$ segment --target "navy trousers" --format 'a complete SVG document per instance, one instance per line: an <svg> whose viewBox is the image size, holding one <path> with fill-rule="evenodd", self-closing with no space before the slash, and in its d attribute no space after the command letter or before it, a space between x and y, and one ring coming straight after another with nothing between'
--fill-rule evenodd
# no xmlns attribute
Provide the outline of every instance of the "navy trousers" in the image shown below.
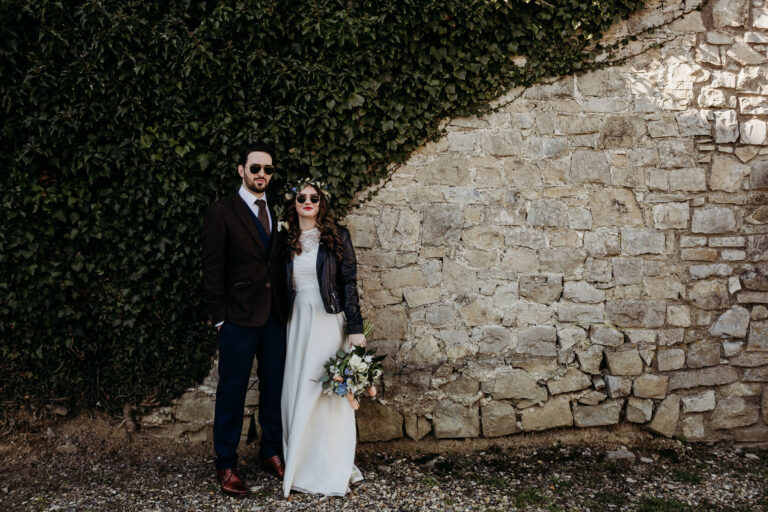
<svg viewBox="0 0 768 512"><path fill-rule="evenodd" d="M260 448L260 459L269 458L282 452L282 431L280 407L286 348L286 326L271 312L265 325L258 327L242 327L226 322L221 327L218 334L219 352L219 378L216 396L214 426L214 447L217 457L215 463L217 469L235 468L237 461L237 451L242 429L245 398L254 358L257 358L257 373L259 384L259 400L258 419L262 432Z"/></svg>

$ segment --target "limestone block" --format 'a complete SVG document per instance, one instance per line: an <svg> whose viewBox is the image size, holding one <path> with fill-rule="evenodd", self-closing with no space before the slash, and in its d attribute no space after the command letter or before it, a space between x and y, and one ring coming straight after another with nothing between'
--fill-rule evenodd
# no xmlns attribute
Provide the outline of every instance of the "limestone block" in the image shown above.
<svg viewBox="0 0 768 512"><path fill-rule="evenodd" d="M540 275L525 275L520 277L518 284L519 295L536 302L545 303L555 302L559 299L563 289L562 276L557 274L544 274Z"/></svg>
<svg viewBox="0 0 768 512"><path fill-rule="evenodd" d="M559 302L555 305L558 321L563 322L603 322L604 318L603 305L576 304Z"/></svg>
<svg viewBox="0 0 768 512"><path fill-rule="evenodd" d="M715 124L715 142L720 144L731 143L738 140L739 132L739 128L737 116L737 112L734 110L725 110L723 111L718 111L713 113Z"/></svg>
<svg viewBox="0 0 768 512"><path fill-rule="evenodd" d="M424 214L422 243L432 245L452 245L459 241L463 227L464 219L460 208L454 205L433 204L424 209Z"/></svg>
<svg viewBox="0 0 768 512"><path fill-rule="evenodd" d="M609 327L598 325L592 325L590 331L590 338L592 342L599 345L615 347L624 344L624 333L618 330Z"/></svg>
<svg viewBox="0 0 768 512"><path fill-rule="evenodd" d="M692 156L694 153L694 144L693 140L684 138L670 138L659 142L659 156L660 162L659 166L662 168L688 168L695 165Z"/></svg>
<svg viewBox="0 0 768 512"><path fill-rule="evenodd" d="M694 211L691 229L696 233L721 233L735 230L736 222L734 214L731 209L724 207L707 207L695 209Z"/></svg>
<svg viewBox="0 0 768 512"><path fill-rule="evenodd" d="M747 20L749 5L749 0L716 0L713 5L712 12L713 20L715 28L732 27L741 27L745 25Z"/></svg>
<svg viewBox="0 0 768 512"><path fill-rule="evenodd" d="M663 399L667 393L669 378L668 376L664 376L648 374L644 374L634 380L633 387L633 393L636 397L643 398L650 398Z"/></svg>
<svg viewBox="0 0 768 512"><path fill-rule="evenodd" d="M768 365L768 351L752 351L750 352L742 353L730 358L729 363L734 366L743 367L754 367ZM740 342L738 350L740 351L742 345ZM726 357L728 357L728 353L726 353Z"/></svg>
<svg viewBox="0 0 768 512"><path fill-rule="evenodd" d="M571 368L565 375L547 381L547 387L551 395L555 395L585 389L591 386L592 382L588 375L575 368Z"/></svg>
<svg viewBox="0 0 768 512"><path fill-rule="evenodd" d="M540 168L532 164L516 159L506 159L503 165L503 171L508 180L521 195L528 200L537 197L536 193L542 189L543 181L542 172Z"/></svg>
<svg viewBox="0 0 768 512"><path fill-rule="evenodd" d="M526 218L526 223L535 226L564 226L566 219L566 205L559 201L550 199L541 199L533 202Z"/></svg>
<svg viewBox="0 0 768 512"><path fill-rule="evenodd" d="M646 132L646 126L643 118L635 116L614 116L606 119L601 128L599 143L599 148L634 148Z"/></svg>
<svg viewBox="0 0 768 512"><path fill-rule="evenodd" d="M653 401L649 399L641 399L633 397L630 397L627 402L626 417L627 421L635 423L646 423L651 420L653 409Z"/></svg>
<svg viewBox="0 0 768 512"><path fill-rule="evenodd" d="M737 41L729 47L726 53L727 56L743 66L756 65L762 64L768 61L764 53L760 53L747 44L739 41Z"/></svg>
<svg viewBox="0 0 768 512"><path fill-rule="evenodd" d="M725 397L759 397L763 386L759 383L736 382L726 386L720 387L718 391L718 396L722 398Z"/></svg>
<svg viewBox="0 0 768 512"><path fill-rule="evenodd" d="M376 242L376 231L373 217L354 215L349 215L344 219L346 225L350 232L350 236L354 246L356 249L363 248L370 248L375 246Z"/></svg>
<svg viewBox="0 0 768 512"><path fill-rule="evenodd" d="M688 389L701 386L708 387L729 384L740 379L739 372L735 367L721 365L696 370L680 371L673 373L670 377L668 389L672 391L679 389Z"/></svg>
<svg viewBox="0 0 768 512"><path fill-rule="evenodd" d="M599 405L589 406L573 405L573 417L575 425L579 427L591 427L618 424L621 411L623 407L623 400L614 400Z"/></svg>
<svg viewBox="0 0 768 512"><path fill-rule="evenodd" d="M516 344L516 340L507 328L499 326L485 326L480 330L478 338L478 352L482 354L502 354L507 351L515 348Z"/></svg>
<svg viewBox="0 0 768 512"><path fill-rule="evenodd" d="M653 211L654 227L661 230L668 229L673 229L686 228L690 217L689 205L686 201L682 203L667 203L653 206Z"/></svg>
<svg viewBox="0 0 768 512"><path fill-rule="evenodd" d="M401 345L397 355L397 362L406 366L413 365L427 365L438 364L446 359L440 351L440 347L434 336L430 335L426 335L409 339Z"/></svg>
<svg viewBox="0 0 768 512"><path fill-rule="evenodd" d="M403 438L403 417L394 405L390 404L384 404L378 401L369 400L365 400L356 413L357 427L360 442L375 441L384 441Z"/></svg>
<svg viewBox="0 0 768 512"><path fill-rule="evenodd" d="M675 432L679 418L680 404L680 397L676 395L671 395L666 398L657 406L653 419L648 427L652 431L667 437L672 437Z"/></svg>
<svg viewBox="0 0 768 512"><path fill-rule="evenodd" d="M593 224L591 212L586 208L575 207L567 209L567 224L570 229L583 230L588 230L592 229L592 224Z"/></svg>
<svg viewBox="0 0 768 512"><path fill-rule="evenodd" d="M607 283L611 282L612 278L611 262L597 259L589 259L585 265L585 277L588 282L599 283Z"/></svg>
<svg viewBox="0 0 768 512"><path fill-rule="evenodd" d="M420 440L431 432L432 428L430 420L424 416L420 416L413 414L405 417L405 432L408 437L416 441Z"/></svg>
<svg viewBox="0 0 768 512"><path fill-rule="evenodd" d="M614 351L606 351L605 354L608 367L611 374L619 376L633 376L640 375L643 370L643 363L641 358L637 349Z"/></svg>
<svg viewBox="0 0 768 512"><path fill-rule="evenodd" d="M464 231L462 235L462 241L467 245L477 249L490 250L504 248L504 236L496 226L481 225L470 228Z"/></svg>
<svg viewBox="0 0 768 512"><path fill-rule="evenodd" d="M502 269L520 273L535 272L537 265L537 256L535 251L528 249L511 247L505 251L500 267Z"/></svg>
<svg viewBox="0 0 768 512"><path fill-rule="evenodd" d="M751 162L750 185L750 189L763 189L768 188L768 160L762 160L758 161Z"/></svg>
<svg viewBox="0 0 768 512"><path fill-rule="evenodd" d="M696 59L700 62L710 64L714 66L721 66L721 62L719 50L718 46L709 44L699 44L696 51Z"/></svg>
<svg viewBox="0 0 768 512"><path fill-rule="evenodd" d="M201 424L209 423L213 420L215 400L211 396L195 391L187 391L178 399L174 414L176 420L182 422L203 423Z"/></svg>
<svg viewBox="0 0 768 512"><path fill-rule="evenodd" d="M586 405L596 405L603 401L607 398L607 394L596 390L590 390L583 394L578 400L579 403Z"/></svg>
<svg viewBox="0 0 768 512"><path fill-rule="evenodd" d="M408 319L405 309L402 305L396 305L377 309L372 317L376 319L376 328L373 332L374 339L404 339L406 335Z"/></svg>
<svg viewBox="0 0 768 512"><path fill-rule="evenodd" d="M711 310L716 309L723 309L730 306L730 301L726 284L720 280L709 280L705 281L699 281L694 284L689 291L689 297L692 303L698 308Z"/></svg>
<svg viewBox="0 0 768 512"><path fill-rule="evenodd" d="M643 279L643 295L653 299L657 299L676 300L685 294L685 287L677 277L666 276L664 277L655 277L651 278L647 277Z"/></svg>
<svg viewBox="0 0 768 512"><path fill-rule="evenodd" d="M618 234L600 230L601 231L589 231L584 233L584 246L590 256L594 258L603 258L609 256L613 256L619 253L620 247Z"/></svg>
<svg viewBox="0 0 768 512"><path fill-rule="evenodd" d="M448 401L441 401L435 406L435 410L433 416L433 421L435 436L440 439L445 438L465 438L478 437L480 430L479 407L476 405L468 406Z"/></svg>
<svg viewBox="0 0 768 512"><path fill-rule="evenodd" d="M718 400L717 405L712 413L709 424L711 428L718 429L729 429L748 426L758 422L759 416L759 409L757 406L747 402L742 397L731 397Z"/></svg>
<svg viewBox="0 0 768 512"><path fill-rule="evenodd" d="M509 129L502 132L492 132L483 134L478 139L477 146L484 154L500 157L521 155L525 153L525 148L521 131L518 129Z"/></svg>
<svg viewBox="0 0 768 512"><path fill-rule="evenodd" d="M381 279L383 287L390 289L399 289L407 287L425 287L426 285L422 272L413 266L404 268L386 271L381 273Z"/></svg>
<svg viewBox="0 0 768 512"><path fill-rule="evenodd" d="M730 265L726 264L708 264L706 265L689 265L689 271L692 279L705 279L712 276L726 277L731 275L732 269Z"/></svg>
<svg viewBox="0 0 768 512"><path fill-rule="evenodd" d="M768 425L768 386L764 386L763 391L761 404L763 423Z"/></svg>
<svg viewBox="0 0 768 512"><path fill-rule="evenodd" d="M663 254L665 249L665 236L663 232L654 230L623 227L621 230L621 240L622 254L629 255L654 254Z"/></svg>
<svg viewBox="0 0 768 512"><path fill-rule="evenodd" d="M749 311L740 306L733 306L731 309L722 314L711 328L710 332L713 336L720 337L727 337L742 338L746 336L750 318Z"/></svg>
<svg viewBox="0 0 768 512"><path fill-rule="evenodd" d="M747 346L747 351L768 351L768 322L752 322L749 332L749 336Z"/></svg>
<svg viewBox="0 0 768 512"><path fill-rule="evenodd" d="M597 226L639 226L643 225L643 217L634 194L631 190L624 188L606 188L594 191L590 195L590 206L592 214L593 223Z"/></svg>
<svg viewBox="0 0 768 512"><path fill-rule="evenodd" d="M664 325L666 313L666 303L661 301L620 300L616 301L608 302L606 309L609 320L619 327L641 327L652 328L661 327Z"/></svg>
<svg viewBox="0 0 768 512"><path fill-rule="evenodd" d="M762 366L755 368L749 368L744 372L743 381L746 382L768 382L768 366Z"/></svg>
<svg viewBox="0 0 768 512"><path fill-rule="evenodd" d="M613 274L616 284L622 285L631 284L637 284L641 282L643 271L643 260L640 258L634 258L616 257L611 259L613 270Z"/></svg>
<svg viewBox="0 0 768 512"><path fill-rule="evenodd" d="M482 388L483 391L492 394L494 400L511 399L525 399L537 402L544 402L547 398L547 391L544 387L537 385L537 379L526 370L516 369L508 369L498 373L492 381L484 382Z"/></svg>
<svg viewBox="0 0 768 512"><path fill-rule="evenodd" d="M573 418L570 405L570 400L566 397L559 397L548 400L542 407L534 407L524 410L522 414L521 422L523 431L539 431L554 428L573 425Z"/></svg>
<svg viewBox="0 0 768 512"><path fill-rule="evenodd" d="M575 345L580 343L586 340L586 332L583 328L576 326L565 326L557 328L557 334L559 346L561 351L564 351L569 349Z"/></svg>
<svg viewBox="0 0 768 512"><path fill-rule="evenodd" d="M586 258L586 251L583 249L560 248L554 249L544 249L539 252L539 258L540 270L543 272L548 272L566 274L573 274L579 267L583 265Z"/></svg>
<svg viewBox="0 0 768 512"><path fill-rule="evenodd" d="M517 431L515 411L511 404L504 402L498 402L494 401L485 406L481 407L481 412L482 432L484 437L499 437L515 433Z"/></svg>
<svg viewBox="0 0 768 512"><path fill-rule="evenodd" d="M479 284L475 271L464 265L448 258L443 258L442 263L443 286L444 290L450 292L464 293L479 292Z"/></svg>
<svg viewBox="0 0 768 512"><path fill-rule="evenodd" d="M526 247L530 249L542 249L547 246L543 230L521 227L516 227L505 230L505 242L507 246L518 247Z"/></svg>
<svg viewBox="0 0 768 512"><path fill-rule="evenodd" d="M715 392L712 390L708 390L702 393L682 397L682 409L683 413L693 413L710 411L715 409L716 402L715 397Z"/></svg>
<svg viewBox="0 0 768 512"><path fill-rule="evenodd" d="M606 185L610 184L611 180L610 168L604 152L600 151L586 150L574 150L571 156L571 167L570 169L571 181L576 184L596 183Z"/></svg>
<svg viewBox="0 0 768 512"><path fill-rule="evenodd" d="M400 209L390 211L387 215L382 217L377 225L377 233L381 248L388 251L392 250L413 251L418 249L421 230L421 215L411 210Z"/></svg>
<svg viewBox="0 0 768 512"><path fill-rule="evenodd" d="M683 435L686 439L695 440L703 439L705 435L704 419L702 415L694 415L696 416L685 417L680 423Z"/></svg>
<svg viewBox="0 0 768 512"><path fill-rule="evenodd" d="M688 110L679 114L678 114L676 119L678 124L679 130L681 136L687 136L710 135L710 125L706 118L706 114L700 111L694 110Z"/></svg>
<svg viewBox="0 0 768 512"><path fill-rule="evenodd" d="M676 327L689 327L691 324L690 310L688 306L680 305L667 305L667 324Z"/></svg>
<svg viewBox="0 0 768 512"><path fill-rule="evenodd" d="M768 265L762 264L758 264L745 270L741 275L741 280L747 289L752 290L768 291Z"/></svg>
<svg viewBox="0 0 768 512"><path fill-rule="evenodd" d="M534 136L527 138L526 155L532 159L548 159L560 156L568 150L568 140L564 137L540 137Z"/></svg>
<svg viewBox="0 0 768 512"><path fill-rule="evenodd" d="M456 314L453 304L439 303L430 305L426 312L426 320L433 328L445 328L450 326L455 322Z"/></svg>
<svg viewBox="0 0 768 512"><path fill-rule="evenodd" d="M740 131L741 139L744 144L761 145L768 143L768 126L765 121L757 119L751 119L744 122L740 123Z"/></svg>
<svg viewBox="0 0 768 512"><path fill-rule="evenodd" d="M595 287L584 281L569 281L565 283L563 294L563 298L576 302L589 303L599 303L605 301L605 292Z"/></svg>
<svg viewBox="0 0 768 512"><path fill-rule="evenodd" d="M698 192L706 190L707 185L706 180L706 171L701 168L688 168L684 169L674 169L667 172L668 192Z"/></svg>
<svg viewBox="0 0 768 512"><path fill-rule="evenodd" d="M765 76L764 68L761 66L747 66L740 69L737 80L737 87L740 93L751 93L764 95L768 94L768 77Z"/></svg>
<svg viewBox="0 0 768 512"><path fill-rule="evenodd" d="M517 353L522 353L545 356L557 356L557 350L556 346L557 336L555 326L542 325L537 326L532 326L518 329L518 343L516 349Z"/></svg>
<svg viewBox="0 0 768 512"><path fill-rule="evenodd" d="M496 324L500 322L503 316L493 305L493 301L489 298L482 297L473 301L460 309L462 319L467 326L473 326L489 324Z"/></svg>
<svg viewBox="0 0 768 512"><path fill-rule="evenodd" d="M750 260L757 261L765 261L768 257L768 235L754 235L747 238L747 251ZM768 211L765 212L768 216ZM767 216L766 220L768 220Z"/></svg>
<svg viewBox="0 0 768 512"><path fill-rule="evenodd" d="M720 352L721 344L718 342L703 340L689 344L687 348L687 365L691 368L701 368L711 366L717 366L720 362Z"/></svg>
<svg viewBox="0 0 768 512"><path fill-rule="evenodd" d="M629 396L632 386L633 379L630 377L607 375L604 377L607 393L612 398L619 398Z"/></svg>
<svg viewBox="0 0 768 512"><path fill-rule="evenodd" d="M660 349L657 354L657 369L660 371L669 371L682 368L685 364L685 352L681 349Z"/></svg>
<svg viewBox="0 0 768 512"><path fill-rule="evenodd" d="M602 372L600 368L603 358L603 347L597 345L593 345L583 349L578 349L575 351L582 371L591 374L598 375Z"/></svg>

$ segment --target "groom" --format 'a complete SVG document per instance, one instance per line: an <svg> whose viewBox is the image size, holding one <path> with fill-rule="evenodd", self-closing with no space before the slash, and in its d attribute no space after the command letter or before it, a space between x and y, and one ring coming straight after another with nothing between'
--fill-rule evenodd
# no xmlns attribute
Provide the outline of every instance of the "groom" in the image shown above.
<svg viewBox="0 0 768 512"><path fill-rule="evenodd" d="M281 411L280 406L286 347L286 304L283 233L277 233L277 220L267 201L266 192L274 171L272 149L262 144L252 144L243 151L237 167L242 183L238 192L209 206L205 212L203 226L203 280L205 299L211 318L218 330L219 364L219 378L216 396L214 427L217 477L224 492L238 497L247 494L247 488L236 472L237 450L241 435L245 398L254 358L256 356L260 398L258 418L262 433L260 448L261 467L279 478L283 476Z"/></svg>

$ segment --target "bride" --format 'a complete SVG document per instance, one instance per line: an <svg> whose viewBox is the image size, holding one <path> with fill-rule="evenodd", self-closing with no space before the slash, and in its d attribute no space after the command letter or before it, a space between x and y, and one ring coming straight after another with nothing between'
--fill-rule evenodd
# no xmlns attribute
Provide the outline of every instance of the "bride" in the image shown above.
<svg viewBox="0 0 768 512"><path fill-rule="evenodd" d="M286 362L281 400L285 470L283 481L284 496L288 496L291 490L343 497L349 489L349 484L362 480L362 475L354 463L356 433L354 409L358 402L351 403L341 397L323 394L319 379L325 372L324 365L340 348L349 349L351 345L365 346L366 340L363 334L363 322L359 307L356 283L356 261L348 230L336 224L327 214L328 204L321 183L305 181L294 189L297 193L286 209L288 222L287 283L292 292L289 313Z"/></svg>

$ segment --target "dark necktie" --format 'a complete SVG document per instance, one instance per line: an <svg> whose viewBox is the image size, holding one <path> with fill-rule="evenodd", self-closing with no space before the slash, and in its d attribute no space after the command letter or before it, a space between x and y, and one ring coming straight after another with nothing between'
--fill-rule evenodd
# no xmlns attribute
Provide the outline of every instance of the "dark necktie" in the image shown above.
<svg viewBox="0 0 768 512"><path fill-rule="evenodd" d="M270 226L266 204L265 200L261 199L258 199L254 202L259 209L258 215L258 219L269 237L271 233Z"/></svg>

